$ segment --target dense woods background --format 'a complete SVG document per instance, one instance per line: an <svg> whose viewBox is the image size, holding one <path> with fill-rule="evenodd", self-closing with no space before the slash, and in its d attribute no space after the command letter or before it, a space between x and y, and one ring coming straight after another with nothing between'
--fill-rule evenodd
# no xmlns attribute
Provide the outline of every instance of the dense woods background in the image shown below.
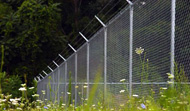
<svg viewBox="0 0 190 111"><path fill-rule="evenodd" d="M94 15L98 14L99 18L100 16L102 20L107 20L105 17L109 18L110 16L114 15L113 12L116 13L116 11L122 8L126 3L126 1L110 0L0 0L0 44L3 44L5 48L5 54L4 65L3 70L7 72L6 76L13 75L18 75L23 78L23 75L26 74L29 81L33 80L33 77L39 74L40 71L45 67L62 51L66 48L68 43L73 42L75 47L80 46L78 45L83 43L78 40L82 38L78 36L78 32L82 31L86 34L87 38L89 34L93 34L100 25L96 20L90 21L94 19ZM93 28L87 31L83 29L87 26ZM115 7L111 10L107 10L111 7ZM92 22L90 25L87 23Z"/></svg>

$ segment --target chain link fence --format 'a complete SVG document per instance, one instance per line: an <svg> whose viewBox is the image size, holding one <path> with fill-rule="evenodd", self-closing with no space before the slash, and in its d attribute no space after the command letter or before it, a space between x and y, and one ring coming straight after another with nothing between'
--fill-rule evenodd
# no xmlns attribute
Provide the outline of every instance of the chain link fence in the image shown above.
<svg viewBox="0 0 190 111"><path fill-rule="evenodd" d="M91 90L92 92L96 84L98 88L93 95L97 98L93 101L104 101L105 99L112 105L118 105L110 103L116 103L120 104L126 101L125 96L130 95L130 96L135 95L143 96L155 93L155 97L158 94L160 87L167 87L169 79L166 73L174 74L174 56L176 64L183 65L186 76L190 73L190 69L189 65L190 61L190 5L190 1L188 0L165 0L133 0L131 4L126 5L122 10L110 19L105 24L100 18L96 17L96 21L103 26L91 37L85 37L85 33L80 33L80 37L86 41L81 47L76 49L70 46L70 49L64 52L75 52L65 59L63 54L59 54L57 61L53 61L53 71L49 66L49 74L46 75L46 71L42 72L47 76L37 76L38 80L37 93L40 94L40 98L59 102L68 103L82 104L89 98ZM145 50L142 54L136 54L135 49L141 47ZM95 82L97 76L99 77L98 82ZM46 91L45 95L42 94L42 90ZM124 94L119 92L125 90ZM175 37L175 46L174 44L174 40Z"/></svg>

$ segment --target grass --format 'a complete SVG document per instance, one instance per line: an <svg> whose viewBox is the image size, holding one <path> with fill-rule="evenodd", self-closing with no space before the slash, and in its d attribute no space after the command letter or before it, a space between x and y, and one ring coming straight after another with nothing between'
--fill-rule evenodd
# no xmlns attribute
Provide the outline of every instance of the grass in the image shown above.
<svg viewBox="0 0 190 111"><path fill-rule="evenodd" d="M91 89L88 99L81 97L82 102L75 105L73 100L71 100L72 91L71 86L71 73L70 76L67 94L68 95L68 99L67 103L63 103L63 98L59 101L59 105L57 101L52 102L53 98L51 97L54 92L56 98L57 91L53 91L51 88L50 80L48 84L50 95L50 100L45 99L46 92L42 90L42 95L36 94L32 95L32 99L27 98L27 92L34 89L34 87L27 88L26 84L21 84L21 86L18 90L22 93L22 96L17 98L13 98L11 94L8 95L0 94L0 110L11 111L49 111L190 111L190 88L188 84L185 84L189 81L184 71L184 68L175 63L175 71L174 76L167 72L168 78L168 83L167 87L160 87L159 93L150 93L147 95L142 96L134 94L130 97L127 92L128 92L125 84L122 90L118 91L119 94L124 101L122 102L113 97L117 95L112 94L112 92L108 92L107 96L105 97L102 96L102 93L98 92L98 88L100 88L98 84L94 84ZM141 76L143 75L143 77L148 75L148 64L145 60L140 58L142 66L141 69L142 69ZM101 80L101 75L99 70L95 79L94 82L97 83ZM144 49L138 48L137 47L136 51L139 55L143 53ZM84 88L86 91L87 85L84 86L75 86L75 88ZM121 78L120 82L123 83L127 80ZM143 82L149 77L146 77L145 80L141 79L141 82ZM175 80L174 82L170 82L171 78ZM146 92L153 92L153 89L149 89L151 90ZM0 79L4 78L0 75ZM39 97L43 97L40 100ZM97 99L98 96L101 99ZM142 88L139 89L141 92ZM0 69L2 76L2 71ZM51 80L51 77L48 79ZM3 49L2 52L3 54ZM143 83L141 86L142 87ZM1 68L2 69L2 65Z"/></svg>
<svg viewBox="0 0 190 111"><path fill-rule="evenodd" d="M161 87L157 97L155 99L155 96L150 94L150 95L140 97L139 95L135 95L135 94L131 97L130 97L124 93L126 89L117 92L120 92L120 94L124 94L126 98L126 102L115 105L116 103L110 101L106 101L109 99L105 99L104 101L101 100L94 102L95 96L97 94L95 94L98 88L98 84L95 84L92 88L88 100L84 100L82 105L75 106L74 102L65 104L63 103L57 104L57 102L52 102L45 99L43 100L45 101L39 100L39 95L34 93L33 98L35 98L35 101L30 102L26 100L25 92L28 90L32 90L32 88L26 88L26 84L22 84L20 89L18 89L22 92L23 96L19 98L11 98L11 95L5 95L1 94L0 104L1 108L1 110L16 111L24 110L27 111L48 111L46 110L53 111L142 111L190 111L190 89L188 84L185 84L180 81L187 81L183 69L178 70L176 69L175 77L178 77L174 83L172 88L170 84L168 84L168 87ZM99 75L95 81L97 83L100 79ZM42 91L42 95L45 95L46 91ZM172 76L168 74L168 75L169 80ZM120 81L124 83L124 79ZM176 68L178 68L177 65Z"/></svg>

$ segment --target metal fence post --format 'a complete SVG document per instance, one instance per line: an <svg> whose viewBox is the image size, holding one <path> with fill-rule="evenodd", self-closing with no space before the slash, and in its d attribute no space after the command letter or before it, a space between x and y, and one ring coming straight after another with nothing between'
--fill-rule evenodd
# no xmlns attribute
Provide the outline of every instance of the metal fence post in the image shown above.
<svg viewBox="0 0 190 111"><path fill-rule="evenodd" d="M133 54L132 56L133 52L133 3L131 1L127 0L125 0L129 3L130 7L130 36L129 40L130 38L129 42L130 46L129 49L130 47L129 52L129 94L131 98L132 95L132 74L133 68L132 70L133 60Z"/></svg>
<svg viewBox="0 0 190 111"><path fill-rule="evenodd" d="M67 101L67 61L62 55L58 54L59 56L60 57L64 60L65 64L65 94L64 92L65 96L65 105Z"/></svg>
<svg viewBox="0 0 190 111"><path fill-rule="evenodd" d="M78 33L84 38L87 43L87 92L86 97L88 100L89 96L89 49L90 51L89 46L89 40L80 32Z"/></svg>
<svg viewBox="0 0 190 111"><path fill-rule="evenodd" d="M101 23L104 28L104 102L107 94L107 28L106 24L105 24L96 16L94 17Z"/></svg>
<svg viewBox="0 0 190 111"><path fill-rule="evenodd" d="M170 72L174 77L174 70L175 56L175 18L176 8L175 10L176 6L176 0L172 0L171 5L171 65ZM171 82L174 83L174 79L171 79ZM173 87L173 84L172 85Z"/></svg>
<svg viewBox="0 0 190 111"><path fill-rule="evenodd" d="M54 74L53 73L54 71L51 67L47 66L48 68L52 73L51 75L53 76L51 76L52 82L50 82L50 85L53 85L50 87L54 90L55 89L54 84ZM50 93L53 95L51 95L53 98L52 99L55 100L55 96L54 96L53 92ZM50 98L51 101L51 97Z"/></svg>
<svg viewBox="0 0 190 111"><path fill-rule="evenodd" d="M57 83L58 85L58 94L57 95L58 99L57 97L58 103L59 105L60 101L60 97L59 92L60 92L59 88L60 80L59 82L60 76L60 69L58 64L54 61L52 62L57 66L58 70L58 79L57 77L58 81Z"/></svg>
<svg viewBox="0 0 190 111"><path fill-rule="evenodd" d="M77 51L73 48L75 47L73 47L69 44L68 44L71 49L75 52L75 106L77 106L77 95L78 97L77 91L77 87L76 89L77 83Z"/></svg>

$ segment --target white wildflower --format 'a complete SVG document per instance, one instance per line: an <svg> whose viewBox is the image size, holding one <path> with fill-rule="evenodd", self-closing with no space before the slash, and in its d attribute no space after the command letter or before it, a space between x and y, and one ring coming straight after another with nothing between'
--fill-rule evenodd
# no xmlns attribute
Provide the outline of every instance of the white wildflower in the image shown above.
<svg viewBox="0 0 190 111"><path fill-rule="evenodd" d="M174 79L174 75L169 73L165 73L167 74L169 79Z"/></svg>
<svg viewBox="0 0 190 111"><path fill-rule="evenodd" d="M31 90L35 88L33 87L28 88L31 89Z"/></svg>
<svg viewBox="0 0 190 111"><path fill-rule="evenodd" d="M20 85L23 87L27 86L26 85L25 83Z"/></svg>
<svg viewBox="0 0 190 111"><path fill-rule="evenodd" d="M18 107L17 106L17 110L22 110L22 108Z"/></svg>
<svg viewBox="0 0 190 111"><path fill-rule="evenodd" d="M160 89L164 90L168 89L166 87L161 87Z"/></svg>
<svg viewBox="0 0 190 111"><path fill-rule="evenodd" d="M169 84L173 84L175 82L169 81L166 82Z"/></svg>
<svg viewBox="0 0 190 111"><path fill-rule="evenodd" d="M134 97L138 97L139 96L135 94L131 95Z"/></svg>
<svg viewBox="0 0 190 111"><path fill-rule="evenodd" d="M48 103L47 107L51 107L50 103L49 105Z"/></svg>
<svg viewBox="0 0 190 111"><path fill-rule="evenodd" d="M68 92L66 93L69 95L72 93Z"/></svg>
<svg viewBox="0 0 190 111"><path fill-rule="evenodd" d="M41 91L44 96L45 94L45 90L43 90Z"/></svg>
<svg viewBox="0 0 190 111"><path fill-rule="evenodd" d="M31 96L33 97L39 97L39 94L35 94L33 95Z"/></svg>
<svg viewBox="0 0 190 111"><path fill-rule="evenodd" d="M0 103L5 102L7 100L5 99L0 99Z"/></svg>
<svg viewBox="0 0 190 111"><path fill-rule="evenodd" d="M144 48L143 50L140 46L140 48L136 48L135 52L139 55L143 53L144 52Z"/></svg>
<svg viewBox="0 0 190 111"><path fill-rule="evenodd" d="M26 88L24 87L19 88L20 91L26 91Z"/></svg>
<svg viewBox="0 0 190 111"><path fill-rule="evenodd" d="M124 90L120 90L120 93L124 93L126 91Z"/></svg>
<svg viewBox="0 0 190 111"><path fill-rule="evenodd" d="M89 86L84 85L86 86L83 86L83 88L87 88Z"/></svg>
<svg viewBox="0 0 190 111"><path fill-rule="evenodd" d="M123 82L127 79L121 79L120 82Z"/></svg>

